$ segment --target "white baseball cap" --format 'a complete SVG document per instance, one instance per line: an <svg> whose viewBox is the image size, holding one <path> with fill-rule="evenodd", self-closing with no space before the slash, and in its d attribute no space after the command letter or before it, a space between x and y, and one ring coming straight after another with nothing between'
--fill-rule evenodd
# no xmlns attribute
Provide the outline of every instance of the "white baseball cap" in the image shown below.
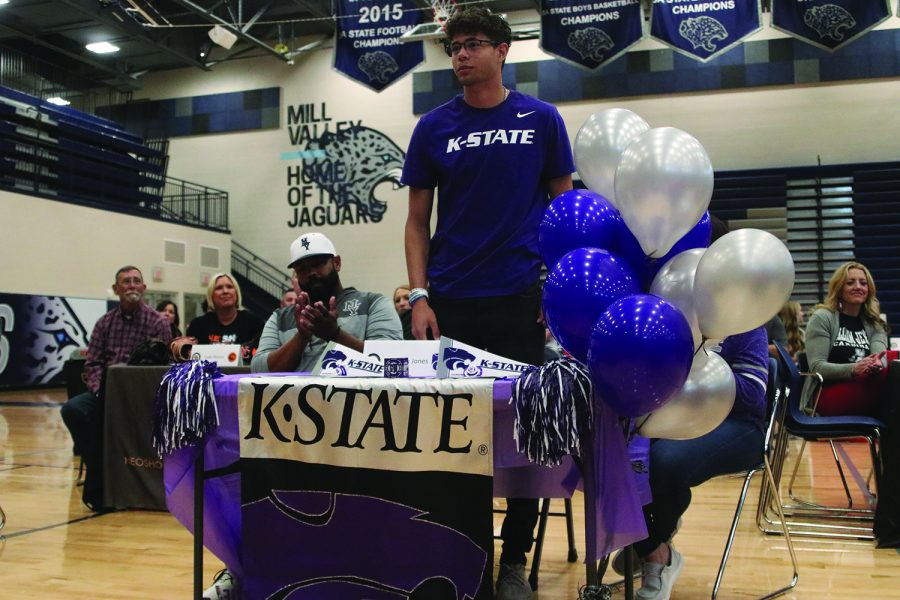
<svg viewBox="0 0 900 600"><path fill-rule="evenodd" d="M295 263L303 259L310 257L324 255L334 256L337 254L333 244L325 235L316 232L305 234L300 236L291 244L290 251L291 262L289 263L288 268L292 268Z"/></svg>

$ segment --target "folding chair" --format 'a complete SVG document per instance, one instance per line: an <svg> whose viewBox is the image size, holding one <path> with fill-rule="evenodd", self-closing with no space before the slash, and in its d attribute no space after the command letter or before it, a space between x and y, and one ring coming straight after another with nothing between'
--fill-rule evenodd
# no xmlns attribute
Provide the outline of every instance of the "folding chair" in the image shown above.
<svg viewBox="0 0 900 600"><path fill-rule="evenodd" d="M805 353L801 352L797 354L797 364L800 372L801 378L805 377L813 379L813 385L816 385L811 406L803 409L808 414L814 414L824 381L821 374L810 372ZM793 491L796 478L807 443L804 439L799 450L792 475L788 484L788 497L796 503L808 506L815 507L819 505L797 497ZM828 441L848 503L848 508L852 508L853 500L835 444L833 440Z"/></svg>
<svg viewBox="0 0 900 600"><path fill-rule="evenodd" d="M711 597L715 600L719 592L750 483L753 475L762 470L766 474L762 485L769 490L765 494L771 493L776 499L775 507L781 517L782 529L792 564L793 574L789 584L761 597L762 600L779 596L793 589L797 584L799 577L799 569L789 530L785 524L784 516L781 510L781 501L772 467L771 460L778 455L777 447L773 444L775 427L780 428L784 415L784 390L779 377L777 363L774 358L769 358L768 383L766 393L768 409L768 417L764 440L764 445L760 464L746 472L743 484ZM760 499L761 507L765 495L761 493Z"/></svg>
<svg viewBox="0 0 900 600"><path fill-rule="evenodd" d="M876 489L878 489L881 471L879 448L881 432L884 426L880 420L861 416L840 416L826 417L806 414L801 407L802 378L799 370L781 343L775 342L786 378L788 391L783 431L779 437L785 442L779 444L779 462L783 463L788 433L807 441L832 441L850 439L865 439L869 447ZM759 528L768 533L778 533L785 523L792 535L869 540L873 539L872 527L873 511L869 509L824 506L809 502L796 505L781 505L782 511L791 520L785 521L781 514L777 522L767 512L758 519ZM781 468L779 464L776 472L780 476Z"/></svg>

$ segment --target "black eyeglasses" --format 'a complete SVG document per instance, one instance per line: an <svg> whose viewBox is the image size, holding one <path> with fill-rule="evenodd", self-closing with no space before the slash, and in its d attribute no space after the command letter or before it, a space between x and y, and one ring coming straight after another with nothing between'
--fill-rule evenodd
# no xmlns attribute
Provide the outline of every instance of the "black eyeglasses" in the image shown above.
<svg viewBox="0 0 900 600"><path fill-rule="evenodd" d="M466 40L463 42L455 42L449 43L445 42L444 46L446 54L451 57L459 53L464 47L468 54L477 51L482 45L489 44L496 48L496 47L505 42L497 41L472 38Z"/></svg>

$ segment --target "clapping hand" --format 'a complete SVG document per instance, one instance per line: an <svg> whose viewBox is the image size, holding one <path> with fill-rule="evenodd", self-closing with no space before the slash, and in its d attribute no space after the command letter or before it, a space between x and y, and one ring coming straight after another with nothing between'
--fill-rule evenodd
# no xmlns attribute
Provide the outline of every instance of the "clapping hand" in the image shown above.
<svg viewBox="0 0 900 600"><path fill-rule="evenodd" d="M322 339L331 341L336 338L340 330L337 320L337 313L336 298L332 296L327 307L320 301L311 304L308 295L301 291L294 309L294 313L298 331L301 336L308 338L314 335Z"/></svg>

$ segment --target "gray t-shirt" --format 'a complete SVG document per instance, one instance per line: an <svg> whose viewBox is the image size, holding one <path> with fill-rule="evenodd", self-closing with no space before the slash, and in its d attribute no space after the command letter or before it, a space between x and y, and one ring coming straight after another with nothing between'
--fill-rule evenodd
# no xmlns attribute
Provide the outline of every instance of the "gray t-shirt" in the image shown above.
<svg viewBox="0 0 900 600"><path fill-rule="evenodd" d="M337 296L338 324L341 329L361 340L373 339L380 340L403 340L403 335L400 320L392 304L391 300L380 294L369 292L361 292L351 287L347 287ZM251 372L269 372L267 355L293 338L297 333L293 312L294 306L275 309L265 324L256 353L251 362ZM309 372L313 370L328 344L327 340L313 336L307 346L299 363L294 370L298 372Z"/></svg>

